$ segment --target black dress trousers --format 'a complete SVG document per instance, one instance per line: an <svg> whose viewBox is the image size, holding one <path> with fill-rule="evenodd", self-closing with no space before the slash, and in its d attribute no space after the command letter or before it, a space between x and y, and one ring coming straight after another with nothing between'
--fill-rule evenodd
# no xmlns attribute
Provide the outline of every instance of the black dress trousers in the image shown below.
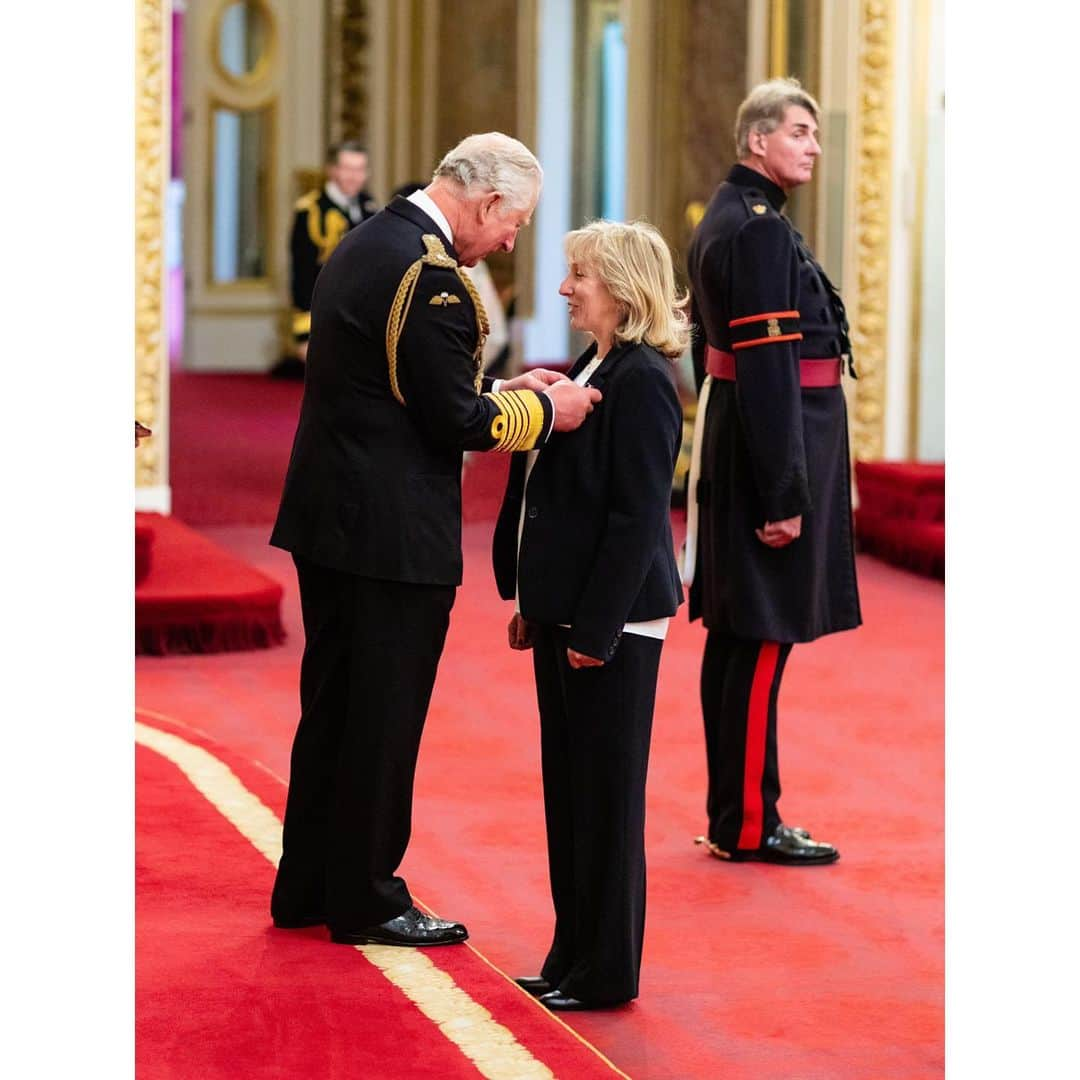
<svg viewBox="0 0 1080 1080"><path fill-rule="evenodd" d="M701 690L709 776L707 803L710 840L724 851L757 849L781 821L777 807L780 791L777 745L777 699L784 670L792 644L741 639L713 630L708 633L702 665Z"/></svg>
<svg viewBox="0 0 1080 1080"><path fill-rule="evenodd" d="M637 997L645 918L646 878L644 839L646 777L657 674L663 641L625 633L613 658L601 667L571 669L566 653L569 630L541 625L537 630L533 653L541 725L543 781L551 888L556 918L554 938L541 975L565 994L593 1004L617 1003Z"/></svg>
<svg viewBox="0 0 1080 1080"><path fill-rule="evenodd" d="M283 849L271 903L274 918L289 921L304 915L325 913L329 926L338 931L355 930L394 918L413 904L404 881L395 875L411 833L412 793L420 739L456 591L454 586L429 586L367 578L323 567L295 555L306 640L300 679L301 717L292 749L290 783L284 822Z"/></svg>

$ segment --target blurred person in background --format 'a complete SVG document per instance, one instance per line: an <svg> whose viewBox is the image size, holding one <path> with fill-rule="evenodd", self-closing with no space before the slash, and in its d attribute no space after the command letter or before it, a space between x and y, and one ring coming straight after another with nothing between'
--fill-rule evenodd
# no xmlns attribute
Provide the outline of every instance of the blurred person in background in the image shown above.
<svg viewBox="0 0 1080 1080"><path fill-rule="evenodd" d="M296 202L290 244L291 270L292 334L295 356L288 372L278 369L274 374L303 374L302 364L306 361L310 329L312 296L316 279L332 253L348 231L377 213L378 207L366 188L369 172L368 152L362 143L350 140L328 147L325 165L326 181L322 187L309 191Z"/></svg>

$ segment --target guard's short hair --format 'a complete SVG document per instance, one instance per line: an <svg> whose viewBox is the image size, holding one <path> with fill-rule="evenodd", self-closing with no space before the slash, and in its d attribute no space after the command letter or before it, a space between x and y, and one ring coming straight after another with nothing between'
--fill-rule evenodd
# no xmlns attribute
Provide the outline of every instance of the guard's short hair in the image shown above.
<svg viewBox="0 0 1080 1080"><path fill-rule="evenodd" d="M446 178L457 184L469 195L496 192L503 196L505 213L528 208L537 196L543 179L543 171L536 157L518 140L498 132L469 135L444 156L434 171L433 179Z"/></svg>
<svg viewBox="0 0 1080 1080"><path fill-rule="evenodd" d="M564 247L568 261L587 268L601 280L620 307L621 319L615 333L617 341L639 343L643 341L671 359L680 357L690 342L687 312L689 293L677 297L671 252L659 231L649 223L641 221L626 223L598 220L565 235Z"/></svg>
<svg viewBox="0 0 1080 1080"><path fill-rule="evenodd" d="M359 153L368 154L368 149L363 143L357 140L346 140L341 142L329 145L326 154L326 164L336 164L341 153Z"/></svg>
<svg viewBox="0 0 1080 1080"><path fill-rule="evenodd" d="M735 125L736 158L741 161L750 155L749 137L753 130L767 135L780 125L788 108L798 105L810 112L816 122L820 122L820 108L813 96L803 89L796 78L774 78L754 87L739 107Z"/></svg>

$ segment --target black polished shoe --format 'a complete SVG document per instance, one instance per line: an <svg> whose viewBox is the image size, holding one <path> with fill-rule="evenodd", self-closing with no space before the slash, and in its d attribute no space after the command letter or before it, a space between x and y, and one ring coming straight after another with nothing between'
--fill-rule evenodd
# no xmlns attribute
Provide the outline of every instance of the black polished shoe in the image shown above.
<svg viewBox="0 0 1080 1080"><path fill-rule="evenodd" d="M526 976L513 979L519 986L531 995L535 997L539 997L548 993L555 989L547 980L539 976Z"/></svg>
<svg viewBox="0 0 1080 1080"><path fill-rule="evenodd" d="M381 924L353 931L341 931L331 928L330 939L336 943L354 945L374 944L413 947L457 944L465 941L469 937L465 925L436 918L412 907L398 916Z"/></svg>
<svg viewBox="0 0 1080 1080"><path fill-rule="evenodd" d="M539 997L539 1002L552 1011L584 1011L598 1009L613 1008L627 1003L625 1002L589 1003L567 995L556 989Z"/></svg>
<svg viewBox="0 0 1080 1080"><path fill-rule="evenodd" d="M698 837L695 842L706 846L711 855L733 862L758 861L780 865L793 866L821 865L835 862L839 857L839 851L830 844L813 840L805 829L786 826L781 822L759 848L725 851L705 837Z"/></svg>
<svg viewBox="0 0 1080 1080"><path fill-rule="evenodd" d="M302 914L292 917L273 916L273 924L276 929L300 929L323 925L327 922L326 915L319 913L312 913L308 914Z"/></svg>

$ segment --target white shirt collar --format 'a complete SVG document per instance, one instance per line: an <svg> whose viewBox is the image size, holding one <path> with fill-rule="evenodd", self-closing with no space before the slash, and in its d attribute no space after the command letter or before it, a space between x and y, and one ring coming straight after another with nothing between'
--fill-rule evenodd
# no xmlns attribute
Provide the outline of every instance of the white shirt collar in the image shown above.
<svg viewBox="0 0 1080 1080"><path fill-rule="evenodd" d="M330 199L343 209L349 210L351 206L357 205L358 200L351 201L347 198L338 185L332 181L325 182L325 189Z"/></svg>
<svg viewBox="0 0 1080 1080"><path fill-rule="evenodd" d="M427 214L440 228L445 234L448 240L453 244L453 233L448 221L443 213L431 197L422 189L419 189L407 197L409 201L415 204Z"/></svg>

